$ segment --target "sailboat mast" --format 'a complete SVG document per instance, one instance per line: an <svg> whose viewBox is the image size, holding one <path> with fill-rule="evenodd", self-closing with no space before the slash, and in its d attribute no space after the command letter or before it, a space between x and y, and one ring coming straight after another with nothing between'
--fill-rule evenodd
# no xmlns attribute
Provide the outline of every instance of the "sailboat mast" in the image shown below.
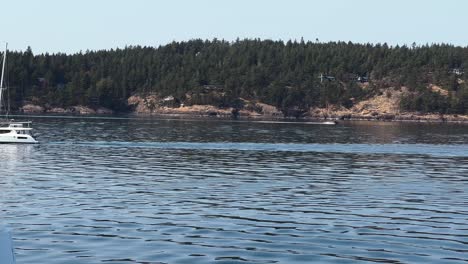
<svg viewBox="0 0 468 264"><path fill-rule="evenodd" d="M0 82L0 112L2 108L3 96L3 91L5 88L3 86L4 80L5 68L6 60L7 50L7 46L8 45L6 42L5 49L3 56L2 70Z"/></svg>
<svg viewBox="0 0 468 264"><path fill-rule="evenodd" d="M3 88L3 80L5 76L5 68L6 58L6 54L8 47L8 43L6 43L5 46L5 52L3 54L2 72L2 76L0 80L0 113L2 109L3 99L3 90L6 88Z"/></svg>
<svg viewBox="0 0 468 264"><path fill-rule="evenodd" d="M4 54L3 56L2 71L0 83L0 89L3 89L4 78L4 74L6 61L7 45L8 45L6 42Z"/></svg>

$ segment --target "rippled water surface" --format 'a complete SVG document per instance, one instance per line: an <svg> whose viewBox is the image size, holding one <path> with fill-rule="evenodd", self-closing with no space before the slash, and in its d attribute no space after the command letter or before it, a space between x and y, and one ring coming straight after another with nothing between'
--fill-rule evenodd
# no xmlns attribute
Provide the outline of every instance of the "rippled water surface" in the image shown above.
<svg viewBox="0 0 468 264"><path fill-rule="evenodd" d="M206 120L45 118L34 118L38 145L0 145L0 221L12 229L18 263L323 263L468 263L468 126L459 124L344 123L334 126Z"/></svg>

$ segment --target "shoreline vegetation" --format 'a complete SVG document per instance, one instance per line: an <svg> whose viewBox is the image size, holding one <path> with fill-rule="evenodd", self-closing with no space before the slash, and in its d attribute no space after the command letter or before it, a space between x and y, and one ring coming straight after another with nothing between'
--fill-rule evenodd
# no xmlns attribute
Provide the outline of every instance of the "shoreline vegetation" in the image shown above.
<svg viewBox="0 0 468 264"><path fill-rule="evenodd" d="M30 48L23 52L12 52L9 57L7 78L12 112L83 115L106 115L117 113L145 115L272 119L359 120L407 121L441 121L468 122L468 78L464 71L468 64L468 48L444 44L401 46L390 46L386 44L359 44L348 42L333 42L277 41L254 39L237 40L233 42L221 40L202 40L196 39L184 42L173 42L163 46L153 47L130 46L123 49L79 52L75 54L33 54Z"/></svg>

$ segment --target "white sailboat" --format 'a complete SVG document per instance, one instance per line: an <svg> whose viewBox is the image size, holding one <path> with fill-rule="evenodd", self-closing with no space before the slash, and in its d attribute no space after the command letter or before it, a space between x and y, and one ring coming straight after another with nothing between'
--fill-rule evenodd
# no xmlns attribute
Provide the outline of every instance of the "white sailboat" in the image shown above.
<svg viewBox="0 0 468 264"><path fill-rule="evenodd" d="M8 89L4 87L4 81L5 69L7 50L7 44L3 56L2 70L0 82L0 113L5 109L5 118L0 120L0 143L38 143L33 137L31 133L32 131L32 121L20 122L14 120L8 119L8 112L9 110L7 106L9 104L4 104L4 93ZM9 100L8 96L5 100Z"/></svg>

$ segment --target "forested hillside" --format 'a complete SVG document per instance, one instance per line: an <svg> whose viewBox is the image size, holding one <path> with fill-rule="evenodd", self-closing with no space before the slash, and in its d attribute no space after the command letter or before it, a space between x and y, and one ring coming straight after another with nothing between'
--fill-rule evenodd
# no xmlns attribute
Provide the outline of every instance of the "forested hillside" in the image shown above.
<svg viewBox="0 0 468 264"><path fill-rule="evenodd" d="M243 108L246 100L260 102L276 106L286 114L291 111L302 112L313 107L341 106L349 108L363 100L383 93L390 88L396 91L405 91L399 101L400 110L440 113L468 114L468 86L463 69L468 68L468 48L449 45L399 46L391 47L385 44L357 44L341 42L320 43L299 41L241 40L230 42L215 39L211 41L195 40L184 42L175 42L159 47L127 47L123 49L84 52L76 54L35 54L29 49L23 52L13 52L8 55L8 81L13 109L28 102L49 107L63 107L82 105L94 107L101 106L120 111L128 111L127 100L131 95L156 95L162 98L171 96L177 104L181 103L185 105L206 104L222 107Z"/></svg>

